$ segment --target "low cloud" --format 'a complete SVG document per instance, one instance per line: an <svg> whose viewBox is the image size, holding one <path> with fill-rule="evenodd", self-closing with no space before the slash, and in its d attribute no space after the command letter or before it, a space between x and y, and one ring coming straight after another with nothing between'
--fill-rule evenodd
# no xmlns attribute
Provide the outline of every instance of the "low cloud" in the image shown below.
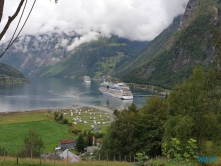
<svg viewBox="0 0 221 166"><path fill-rule="evenodd" d="M81 44L87 42L94 41L92 40L97 40L99 36L101 36L99 33L95 32L90 32L87 34L85 34L81 37L77 37L73 39L75 40L73 40L71 45L67 46L67 51L71 51L72 50L76 47L77 47Z"/></svg>
<svg viewBox="0 0 221 166"><path fill-rule="evenodd" d="M69 46L66 39L62 39L61 44L63 46L67 46L67 50L71 50L83 43L98 39L101 36L110 37L111 35L115 35L132 40L145 41L150 41L171 23L174 17L184 12L188 0L134 0L80 0L59 0L58 4L54 4L54 1L46 0L38 0L24 29L21 35L29 34L30 35L56 33L61 34L71 35L75 34L82 37L76 37ZM7 16L12 15L16 9L16 5L20 3L13 0L7 0L5 3L5 9L0 31L4 26L7 20ZM18 21L19 16L16 21L12 24L2 42L9 40L13 33ZM27 8L27 11L31 8L32 2L35 0L29 0ZM27 17L27 12L25 14Z"/></svg>

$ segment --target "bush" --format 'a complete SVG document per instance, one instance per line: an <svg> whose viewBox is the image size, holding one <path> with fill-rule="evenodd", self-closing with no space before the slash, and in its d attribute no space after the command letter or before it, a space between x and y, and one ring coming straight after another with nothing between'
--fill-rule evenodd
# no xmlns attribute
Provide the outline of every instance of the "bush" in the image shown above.
<svg viewBox="0 0 221 166"><path fill-rule="evenodd" d="M68 120L67 119L63 119L63 124L68 124Z"/></svg>
<svg viewBox="0 0 221 166"><path fill-rule="evenodd" d="M78 130L77 129L73 129L75 130L72 130L73 135L74 134L78 134Z"/></svg>

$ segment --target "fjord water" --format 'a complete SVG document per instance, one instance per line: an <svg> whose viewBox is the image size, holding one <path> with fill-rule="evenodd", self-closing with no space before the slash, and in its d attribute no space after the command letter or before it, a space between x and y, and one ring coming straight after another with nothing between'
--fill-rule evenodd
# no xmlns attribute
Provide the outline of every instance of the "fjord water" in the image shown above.
<svg viewBox="0 0 221 166"><path fill-rule="evenodd" d="M0 112L20 111L29 110L33 110L46 108L50 109L55 108L73 108L73 105L80 105L101 106L105 106L113 108L124 108L130 106L134 102L140 108L146 101L145 97L139 98L135 98L132 100L123 100L111 97L105 96L99 91L99 84L103 81L99 80L94 80L89 84L84 84L83 79L68 79L50 78L46 78L35 77L31 78L30 77L31 83L25 84L3 85L0 85ZM131 89L133 94L149 94L148 92L137 89Z"/></svg>

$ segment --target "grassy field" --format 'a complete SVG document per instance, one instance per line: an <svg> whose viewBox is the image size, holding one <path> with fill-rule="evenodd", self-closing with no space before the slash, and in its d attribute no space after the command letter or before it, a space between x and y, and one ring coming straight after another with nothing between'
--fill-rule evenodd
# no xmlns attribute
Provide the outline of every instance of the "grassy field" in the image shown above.
<svg viewBox="0 0 221 166"><path fill-rule="evenodd" d="M97 123L98 121L102 122L103 121L107 123L104 125L98 125L94 127L99 128L101 132L105 132L110 123L110 119L106 118L112 116L100 110L93 110L92 115L88 112L86 107L81 109L81 113L75 113L75 109L71 111L73 112L72 117L70 109L64 109L60 110L64 115L64 119L67 119L71 125L71 127L69 124L65 125L54 121L54 116L53 111L45 110L33 111L25 112L3 113L0 114L0 147L2 147L6 144L7 152L10 156L10 154L14 154L24 146L24 138L28 136L29 129L33 129L40 135L44 142L45 148L45 152L52 152L59 142L59 140L63 139L72 138L76 139L80 134L74 134L71 132L74 128L82 131L90 129L92 124L95 120L90 120L90 117L94 118L95 116ZM80 115L82 122L78 122L75 126L72 119L76 117ZM84 124L84 120L88 122L87 124Z"/></svg>
<svg viewBox="0 0 221 166"><path fill-rule="evenodd" d="M15 157L8 157L4 159L4 157L0 157L0 165L3 166L19 166L17 165L24 166L42 166L40 165L49 166L72 166L86 166L90 165L95 166L130 166L134 164L134 162L130 162L120 161L122 162L116 161L109 161L105 160L101 161L89 161L91 160L85 161L81 161L77 163L67 163L66 161L56 160L51 160L47 159L45 160L43 159L39 160L41 159L22 158L18 158L18 161L17 158ZM204 163L204 165L209 166L220 166L221 164L221 162L220 157L216 163ZM167 163L162 161L157 164L153 164L151 165L155 165L174 166L178 164ZM201 166L202 164L203 163L198 163L196 162L195 164L191 164L191 166ZM181 164L178 166L186 166L189 164ZM147 162L146 165L149 165ZM17 163L18 162L18 165Z"/></svg>
<svg viewBox="0 0 221 166"><path fill-rule="evenodd" d="M50 160L43 160L43 158L40 162L40 159L23 159L19 158L18 161L18 165L17 162L17 158L15 158L9 157L11 158L6 158L4 162L4 158L0 158L0 165L3 166L19 166L17 165L24 166L42 166L40 165L49 166L54 166L52 165L59 166L86 166L90 165L97 166L131 166L132 164L133 163L126 162L122 162L104 161L83 161L76 163L67 163L63 161L54 160L56 161ZM40 163L41 161L41 165Z"/></svg>

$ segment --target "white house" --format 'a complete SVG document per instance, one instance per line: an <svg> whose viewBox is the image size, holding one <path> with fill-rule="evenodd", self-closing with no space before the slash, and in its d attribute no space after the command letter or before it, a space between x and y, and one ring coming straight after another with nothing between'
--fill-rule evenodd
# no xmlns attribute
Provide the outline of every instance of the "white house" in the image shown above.
<svg viewBox="0 0 221 166"><path fill-rule="evenodd" d="M67 162L68 159L68 162L80 162L81 160L81 158L75 154L71 152L66 149L65 151L64 151L59 155L60 159L61 159L65 162Z"/></svg>

